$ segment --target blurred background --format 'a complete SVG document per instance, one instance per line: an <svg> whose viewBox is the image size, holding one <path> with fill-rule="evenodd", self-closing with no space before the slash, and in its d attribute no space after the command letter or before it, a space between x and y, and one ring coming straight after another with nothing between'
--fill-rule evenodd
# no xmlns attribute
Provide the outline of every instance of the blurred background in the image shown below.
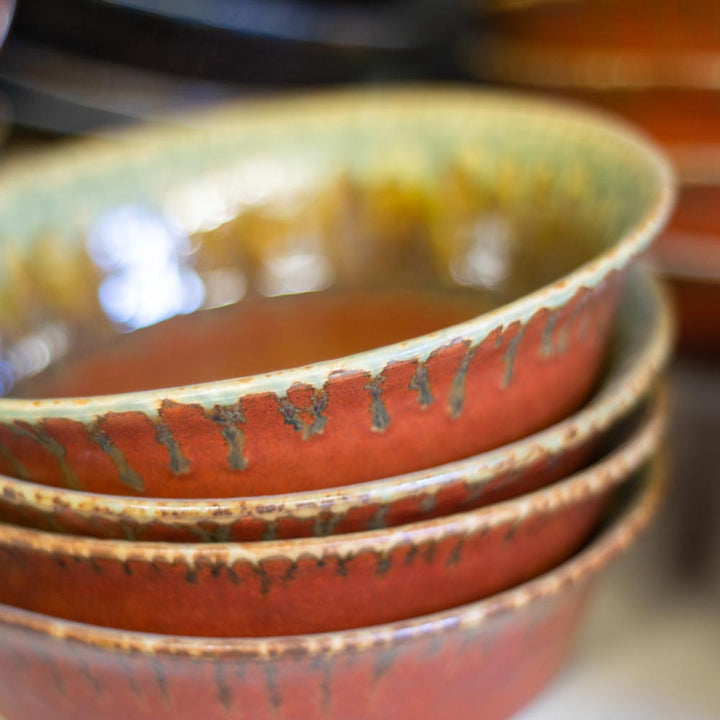
<svg viewBox="0 0 720 720"><path fill-rule="evenodd" d="M575 663L553 687L521 716L525 720L576 718L686 720L720 718L720 683L715 679L720 658L720 0L419 0L16 0L0 0L0 31L5 40L0 56L0 163L86 134L110 137L129 122L184 123L186 111L235 99L356 84L448 82L535 92L590 104L640 125L664 146L675 162L680 182L680 201L672 223L648 260L666 279L677 306L679 343L671 374L673 414L669 444L674 480L662 515L640 546L609 573L578 645Z"/></svg>

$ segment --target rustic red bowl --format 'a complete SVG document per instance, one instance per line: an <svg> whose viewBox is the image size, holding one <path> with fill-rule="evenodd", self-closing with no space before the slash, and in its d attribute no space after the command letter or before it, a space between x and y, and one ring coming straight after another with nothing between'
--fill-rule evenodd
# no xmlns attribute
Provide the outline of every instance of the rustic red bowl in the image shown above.
<svg viewBox="0 0 720 720"><path fill-rule="evenodd" d="M387 529L329 537L253 543L189 544L137 543L56 535L5 525L0 526L0 565L3 569L0 602L67 619L125 629L174 634L221 636L256 636L330 631L398 620L444 609L498 592L544 572L572 554L595 527L610 494L655 450L662 430L664 415L659 404L633 436L598 464L551 487L520 498L462 514Z"/></svg>
<svg viewBox="0 0 720 720"><path fill-rule="evenodd" d="M647 246L666 218L673 197L671 171L657 152L629 129L553 104L493 94L428 90L372 92L262 103L195 119L192 128L144 130L111 145L86 145L0 172L0 330L3 340L0 375L17 396L0 399L0 472L39 483L101 493L195 498L253 496L352 484L438 465L522 438L567 416L587 398L601 369L622 277L630 261ZM245 293L243 303L173 319L129 334L116 333L108 316L127 330L194 307L228 303ZM150 388L241 376L245 377L158 391Z"/></svg>
<svg viewBox="0 0 720 720"><path fill-rule="evenodd" d="M147 635L82 625L1 605L0 610L0 712L9 720L172 720L219 720L229 716L259 720L350 720L434 720L443 717L501 720L513 714L545 686L566 659L585 606L599 574L609 561L632 543L656 511L664 480L657 467L651 479L629 485L636 490L623 504L610 525L580 553L553 571L503 594L437 614L387 625L329 634L255 639L217 639Z"/></svg>
<svg viewBox="0 0 720 720"><path fill-rule="evenodd" d="M48 487L0 476L0 521L43 530L89 536L145 541L240 541L336 534L389 527L487 505L529 492L573 473L588 459L601 436L646 395L666 361L671 343L672 324L666 299L655 282L642 273L634 271L623 291L617 325L613 330L611 358L595 395L582 410L548 429L501 448L426 471L325 491L317 491L256 498L201 500L168 500L101 495Z"/></svg>

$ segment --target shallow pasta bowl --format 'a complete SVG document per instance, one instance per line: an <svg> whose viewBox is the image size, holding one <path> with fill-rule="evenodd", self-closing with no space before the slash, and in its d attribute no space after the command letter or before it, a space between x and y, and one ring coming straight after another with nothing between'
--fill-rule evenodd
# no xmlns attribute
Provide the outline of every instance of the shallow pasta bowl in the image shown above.
<svg viewBox="0 0 720 720"><path fill-rule="evenodd" d="M585 607L601 572L616 555L633 543L655 512L665 483L658 465L627 486L635 491L622 500L603 532L563 565L508 592L438 614L352 631L294 637L217 639L150 635L83 625L0 605L0 671L4 680L0 687L0 710L8 720L94 720L101 715L109 720L133 717L139 720L218 720L231 714L255 718L342 720L359 716L367 720L429 720L440 717L474 717L481 709L483 720L501 720L510 716L542 689L566 660Z"/></svg>
<svg viewBox="0 0 720 720"><path fill-rule="evenodd" d="M468 91L417 90L353 93L246 105L197 118L192 129L145 130L123 136L114 144L84 144L0 173L0 374L8 397L0 399L0 472L41 483L95 492L163 497L239 497L347 485L425 468L500 446L565 418L587 398L601 370L624 272L664 223L673 198L671 170L655 149L627 127L551 103Z"/></svg>
<svg viewBox="0 0 720 720"><path fill-rule="evenodd" d="M616 327L612 331L610 359L593 397L581 410L547 429L500 448L428 470L334 489L261 497L206 500L168 500L102 495L49 487L6 476L0 477L0 522L71 534L142 541L240 541L336 534L389 527L488 505L531 491L569 475L586 462L605 433L641 402L657 379L668 357L672 336L672 321L667 302L656 282L640 271L632 272L623 291Z"/></svg>
<svg viewBox="0 0 720 720"><path fill-rule="evenodd" d="M331 631L403 619L451 607L498 592L544 572L572 554L590 536L611 495L657 448L664 426L664 405L659 401L616 449L592 466L552 486L518 498L467 512L386 529L326 537L241 543L141 543L66 536L0 524L0 564L3 568L0 602L72 620L132 630L178 634L225 636L256 636Z"/></svg>

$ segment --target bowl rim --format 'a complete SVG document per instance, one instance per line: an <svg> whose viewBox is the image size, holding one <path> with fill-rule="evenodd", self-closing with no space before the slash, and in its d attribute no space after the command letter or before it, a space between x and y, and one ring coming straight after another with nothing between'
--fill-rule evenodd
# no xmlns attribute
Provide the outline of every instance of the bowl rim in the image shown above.
<svg viewBox="0 0 720 720"><path fill-rule="evenodd" d="M89 538L51 533L0 523L0 547L19 548L43 555L60 555L83 559L106 559L115 562L163 563L172 564L179 562L193 568L207 564L248 562L254 565L278 559L297 561L304 559L326 560L333 557L351 557L366 552L387 554L400 547L438 542L453 536L467 537L503 525L515 527L531 517L543 516L599 496L620 485L652 455L665 432L667 402L664 390L658 390L638 427L598 461L556 483L513 499L463 512L392 527L328 536L247 542L202 543L142 542L114 539Z"/></svg>
<svg viewBox="0 0 720 720"><path fill-rule="evenodd" d="M51 639L83 645L100 651L216 660L231 657L273 662L301 657L332 656L353 652L373 651L451 632L476 629L498 617L509 616L534 604L550 601L564 592L572 592L587 583L618 555L630 546L647 526L659 507L667 481L666 457L661 452L634 474L642 476L641 489L635 492L632 501L615 516L610 524L581 551L552 570L516 587L485 599L451 609L401 621L356 629L315 634L258 638L211 638L164 635L114 629L70 621L0 604L0 627L28 632Z"/></svg>
<svg viewBox="0 0 720 720"><path fill-rule="evenodd" d="M674 323L667 292L650 274L639 268L634 268L626 283L620 309L622 325L624 308L648 310L652 316L652 325L641 328L644 335L640 341L619 342L619 350L610 362L610 372L601 381L596 393L578 412L543 430L498 448L432 468L337 488L251 497L196 499L169 499L101 494L48 486L0 474L0 498L12 507L29 507L46 513L58 509L75 511L84 516L112 521L128 520L140 523L161 522L175 527L190 526L210 517L219 526L234 524L241 517L256 517L271 522L287 517L307 519L321 512L337 517L362 504L377 504L384 507L415 493L432 496L451 484L461 481L471 489L480 488L500 475L527 467L547 454L559 456L601 434L632 409L648 391L667 362L674 337Z"/></svg>
<svg viewBox="0 0 720 720"><path fill-rule="evenodd" d="M615 272L625 270L631 261L645 250L668 219L675 201L675 175L668 159L658 145L629 124L589 108L530 95L447 86L416 86L403 88L327 92L280 99L247 101L223 110L207 111L186 122L189 127L136 128L117 135L126 141L108 146L107 142L79 141L67 150L59 149L43 160L31 158L9 166L0 174L0 187L41 177L39 169L65 173L127 156L131 146L140 157L154 143L172 143L192 136L200 140L208 134L195 135L199 129L227 132L271 117L275 122L296 116L318 118L318 111L343 111L347 117L370 113L375 117L399 117L420 110L447 118L492 117L496 126L503 119L521 117L551 138L576 138L581 146L625 147L624 159L647 174L655 185L644 212L639 214L624 233L600 253L553 282L472 319L411 339L339 358L261 374L187 386L76 398L23 399L0 397L0 419L33 421L60 416L91 422L100 412L140 410L156 412L168 396L179 402L216 403L267 392L282 394L295 384L321 387L329 380L367 372L378 373L390 363L424 360L435 350L466 338L478 345L500 327L526 323L540 310L552 311L567 304L580 290L598 287ZM141 142L130 146L133 138Z"/></svg>

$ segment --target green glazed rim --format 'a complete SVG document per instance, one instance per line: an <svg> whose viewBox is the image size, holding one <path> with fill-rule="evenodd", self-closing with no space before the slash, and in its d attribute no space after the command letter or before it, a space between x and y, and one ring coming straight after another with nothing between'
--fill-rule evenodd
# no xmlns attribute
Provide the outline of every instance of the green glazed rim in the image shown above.
<svg viewBox="0 0 720 720"><path fill-rule="evenodd" d="M311 148L316 169L331 166L338 157L360 177L372 177L392 160L393 174L407 173L414 181L432 178L438 162L447 158L447 149L476 156L480 147L491 158L483 172L495 173L511 160L526 170L544 171L553 181L578 191L578 181L567 169L581 167L595 191L624 199L617 242L590 261L552 283L474 319L405 341L333 360L258 375L177 388L79 398L30 400L0 397L0 417L31 422L50 417L68 417L87 422L100 413L125 410L156 412L165 398L207 406L236 401L239 395L267 392L283 393L296 382L321 387L333 373L359 371L380 372L389 362L426 359L437 348L462 338L478 345L497 328L527 321L541 309L553 310L566 304L580 289L596 287L616 271L623 271L651 242L668 218L675 198L674 173L661 151L632 127L579 107L504 93L452 88L416 88L328 93L288 99L247 102L188 118L182 127L139 128L119 135L114 142L81 141L42 158L31 158L8 165L0 173L0 229L17 247L27 249L38 235L51 231L60 243L74 243L91 215L130 199L156 202L183 177L188 179L215 168L233 152L245 162L284 152L284 161L301 147L305 158ZM410 132L423 153L404 154L393 146ZM368 143L381 127L383 140L368 151Z"/></svg>

